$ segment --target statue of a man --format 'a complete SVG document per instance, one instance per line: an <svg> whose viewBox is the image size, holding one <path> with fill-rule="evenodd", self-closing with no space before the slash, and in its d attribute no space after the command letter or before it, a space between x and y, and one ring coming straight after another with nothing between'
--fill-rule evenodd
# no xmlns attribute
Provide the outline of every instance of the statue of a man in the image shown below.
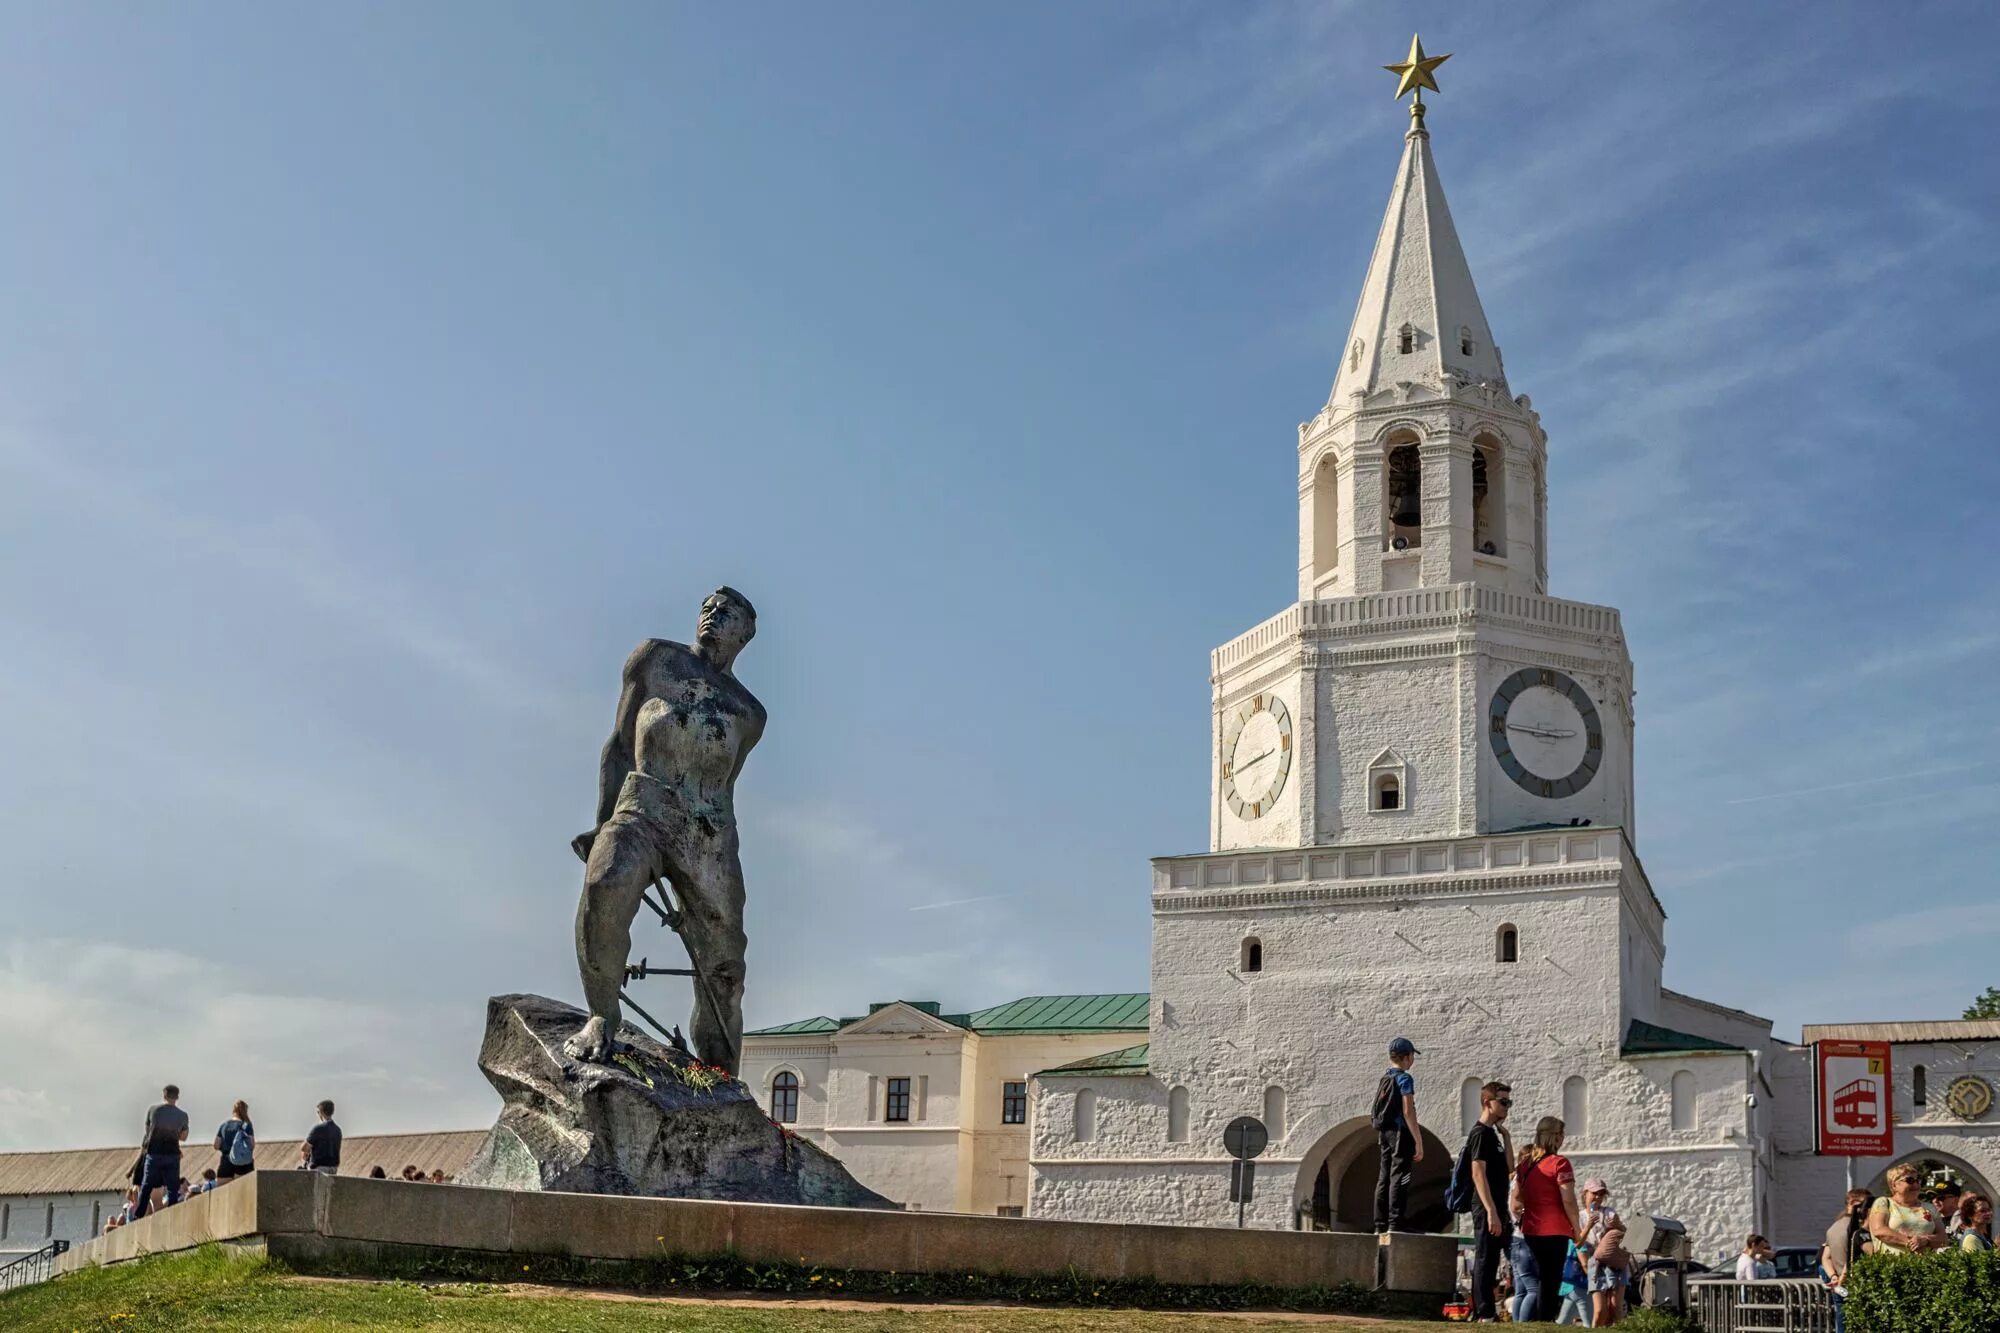
<svg viewBox="0 0 2000 1333"><path fill-rule="evenodd" d="M755 611L743 594L724 586L703 601L694 646L651 639L635 650L625 665L615 728L602 753L597 826L571 843L587 866L576 926L578 960L590 1018L566 1046L577 1059L605 1060L621 1020L620 992L631 947L631 927L647 886L663 876L678 897L682 934L695 971L691 1040L700 1060L736 1073L740 1051L746 941L743 925L745 896L733 802L734 782L766 726L766 710L732 673L732 663L755 633Z"/></svg>

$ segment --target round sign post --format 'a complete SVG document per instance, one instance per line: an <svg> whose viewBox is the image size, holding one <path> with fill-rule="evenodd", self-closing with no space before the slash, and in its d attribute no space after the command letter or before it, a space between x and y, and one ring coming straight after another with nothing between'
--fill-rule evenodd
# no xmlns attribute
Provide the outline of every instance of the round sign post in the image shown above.
<svg viewBox="0 0 2000 1333"><path fill-rule="evenodd" d="M1254 1159L1264 1151L1269 1141L1268 1131L1261 1121L1252 1116L1240 1116L1230 1122L1224 1132L1224 1146L1229 1155L1236 1160L1232 1164L1231 1197L1238 1205L1238 1228L1243 1228L1246 1207L1252 1196L1254 1184Z"/></svg>

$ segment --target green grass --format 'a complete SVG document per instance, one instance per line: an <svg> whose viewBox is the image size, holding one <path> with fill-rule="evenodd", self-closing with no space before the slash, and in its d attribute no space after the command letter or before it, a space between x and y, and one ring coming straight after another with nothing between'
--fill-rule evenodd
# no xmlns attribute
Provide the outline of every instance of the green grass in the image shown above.
<svg viewBox="0 0 2000 1333"><path fill-rule="evenodd" d="M525 1291L487 1282L422 1285L408 1282L316 1281L300 1278L272 1260L233 1259L213 1247L192 1254L160 1257L76 1274L0 1297L0 1328L16 1333L303 1333L352 1329L415 1330L460 1333L488 1330L531 1333L641 1333L667 1329L727 1333L814 1329L815 1333L899 1333L938 1329L959 1333L1128 1333L1143 1329L1175 1333L1271 1333L1298 1328L1297 1318L1284 1322L1252 1316L1191 1315L1129 1310L993 1309L940 1305L918 1308L836 1309L778 1298L757 1306L710 1301L630 1301ZM1312 1321L1315 1327L1357 1333L1418 1333L1438 1325L1329 1317Z"/></svg>

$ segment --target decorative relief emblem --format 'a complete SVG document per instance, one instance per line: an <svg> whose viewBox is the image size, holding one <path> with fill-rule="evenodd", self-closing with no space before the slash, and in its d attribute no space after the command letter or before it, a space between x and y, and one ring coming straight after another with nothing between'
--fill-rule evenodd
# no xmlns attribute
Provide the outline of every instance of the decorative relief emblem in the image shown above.
<svg viewBox="0 0 2000 1333"><path fill-rule="evenodd" d="M1994 1099L1994 1089L1985 1079L1972 1075L1956 1078L1948 1087L1945 1099L1947 1108L1961 1119L1974 1120L1983 1116L1991 1109Z"/></svg>

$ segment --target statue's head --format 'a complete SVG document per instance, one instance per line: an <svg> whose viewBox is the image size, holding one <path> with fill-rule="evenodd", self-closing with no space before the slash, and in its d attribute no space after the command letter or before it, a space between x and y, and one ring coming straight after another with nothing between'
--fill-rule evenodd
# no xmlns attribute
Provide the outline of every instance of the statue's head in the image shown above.
<svg viewBox="0 0 2000 1333"><path fill-rule="evenodd" d="M749 600L733 588L724 585L706 598L702 605L697 628L697 645L706 645L719 652L725 661L731 660L754 636L756 628L756 612Z"/></svg>

